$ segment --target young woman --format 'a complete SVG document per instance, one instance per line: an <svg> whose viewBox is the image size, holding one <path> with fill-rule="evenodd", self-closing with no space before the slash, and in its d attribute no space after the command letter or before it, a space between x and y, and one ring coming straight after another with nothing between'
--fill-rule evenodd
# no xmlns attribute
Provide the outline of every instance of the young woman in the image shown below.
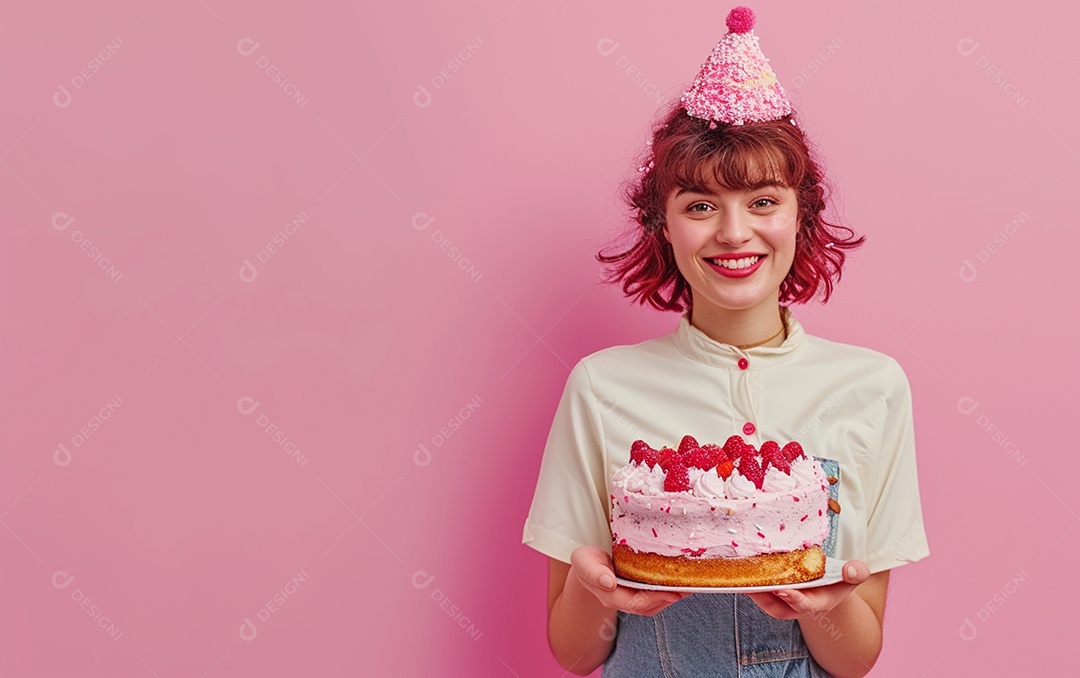
<svg viewBox="0 0 1080 678"><path fill-rule="evenodd" d="M605 676L863 676L879 656L889 570L928 555L918 496L910 390L897 361L880 353L807 335L786 305L829 297L848 250L863 243L850 230L826 222L824 176L752 31L753 13L738 7L728 17L729 32L712 53L691 88L655 129L650 154L628 196L635 214L634 243L624 251L599 256L630 298L683 314L673 333L637 345L612 347L583 358L571 371L549 435L523 541L549 557L548 640L562 667L584 676L603 663ZM611 474L625 462L636 438L675 444L686 434L717 443L736 433L752 441L793 440L840 463L840 516L835 555L845 561L842 582L813 588L750 594L652 592L617 586L611 562L608 493Z"/></svg>

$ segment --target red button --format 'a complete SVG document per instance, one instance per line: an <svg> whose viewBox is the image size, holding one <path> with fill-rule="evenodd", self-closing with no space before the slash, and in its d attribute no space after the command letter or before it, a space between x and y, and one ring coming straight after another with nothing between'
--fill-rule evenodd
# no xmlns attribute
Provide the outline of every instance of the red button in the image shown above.
<svg viewBox="0 0 1080 678"><path fill-rule="evenodd" d="M745 370L748 368L748 360L744 357L739 359L737 364L740 369Z"/></svg>
<svg viewBox="0 0 1080 678"><path fill-rule="evenodd" d="M750 422L746 422L743 427L743 433L746 435L752 435L757 430L754 424Z"/></svg>

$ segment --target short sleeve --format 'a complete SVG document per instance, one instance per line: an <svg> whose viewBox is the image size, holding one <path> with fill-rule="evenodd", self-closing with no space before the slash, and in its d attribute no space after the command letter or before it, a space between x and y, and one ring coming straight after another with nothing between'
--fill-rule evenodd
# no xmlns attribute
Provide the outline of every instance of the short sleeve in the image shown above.
<svg viewBox="0 0 1080 678"><path fill-rule="evenodd" d="M569 562L573 549L585 544L593 544L611 550L611 536L606 507L607 482L605 477L604 440L599 408L585 363L580 361L571 371L557 409L546 443L533 499L523 532L523 543L557 560Z"/></svg>
<svg viewBox="0 0 1080 678"><path fill-rule="evenodd" d="M916 466L914 429L911 392L907 378L899 364L890 359L889 386L886 392L884 419L881 432L872 498L868 505L866 553L865 561L872 573L885 570L926 557L929 551L923 523Z"/></svg>

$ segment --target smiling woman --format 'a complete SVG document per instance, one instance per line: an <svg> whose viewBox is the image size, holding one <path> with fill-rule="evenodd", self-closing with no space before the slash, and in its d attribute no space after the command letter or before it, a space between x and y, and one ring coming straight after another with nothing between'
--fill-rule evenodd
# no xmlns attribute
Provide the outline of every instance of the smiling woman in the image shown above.
<svg viewBox="0 0 1080 678"><path fill-rule="evenodd" d="M894 359L879 352L808 336L787 305L829 298L848 251L864 242L848 228L825 221L827 193L823 172L756 40L751 10L736 7L728 16L728 29L689 90L654 129L650 153L626 195L632 214L629 248L597 256L629 297L642 304L683 313L673 333L637 344L610 347L582 358L570 373L550 431L522 541L548 556L548 641L562 667L585 675L603 663L605 677L656 675L744 676L753 664L754 676L862 676L872 668L880 651L889 570L927 555L916 476L911 400L906 376ZM706 570L727 566L722 553L696 547L713 526L707 511L675 533L662 518L649 539L632 545L613 528L620 491L613 478L637 449L655 485L643 502L646 514L712 495L763 490L765 472L790 477L790 466L766 452L776 440L797 442L810 453L838 463L837 493L845 512L832 537L843 581L748 595L727 590L690 595L684 590L643 591L616 581L612 557L659 564L653 556L692 558ZM650 464L644 440L730 440L742 434L751 442L724 463L694 455L694 444L656 452ZM811 545L764 542L762 555L781 559ZM713 483L689 483L689 467Z"/></svg>

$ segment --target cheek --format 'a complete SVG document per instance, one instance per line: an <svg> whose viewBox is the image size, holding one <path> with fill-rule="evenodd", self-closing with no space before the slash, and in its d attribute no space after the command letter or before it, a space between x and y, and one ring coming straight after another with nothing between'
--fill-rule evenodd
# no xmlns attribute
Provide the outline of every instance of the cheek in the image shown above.
<svg viewBox="0 0 1080 678"><path fill-rule="evenodd" d="M664 225L662 228L662 235L667 242L673 244L678 237L680 231L678 217L670 212L664 214Z"/></svg>
<svg viewBox="0 0 1080 678"><path fill-rule="evenodd" d="M769 221L769 226L772 231L778 235L789 233L793 237L798 227L797 220L797 212L782 211L772 215Z"/></svg>
<svg viewBox="0 0 1080 678"><path fill-rule="evenodd" d="M688 228L686 224L682 224L677 220L672 220L668 219L664 228L664 236L674 249L676 256L694 247L695 236L692 228Z"/></svg>
<svg viewBox="0 0 1080 678"><path fill-rule="evenodd" d="M771 238L774 249L781 251L788 251L793 252L796 245L796 237L798 229L797 221L795 215L777 215L770 224Z"/></svg>

